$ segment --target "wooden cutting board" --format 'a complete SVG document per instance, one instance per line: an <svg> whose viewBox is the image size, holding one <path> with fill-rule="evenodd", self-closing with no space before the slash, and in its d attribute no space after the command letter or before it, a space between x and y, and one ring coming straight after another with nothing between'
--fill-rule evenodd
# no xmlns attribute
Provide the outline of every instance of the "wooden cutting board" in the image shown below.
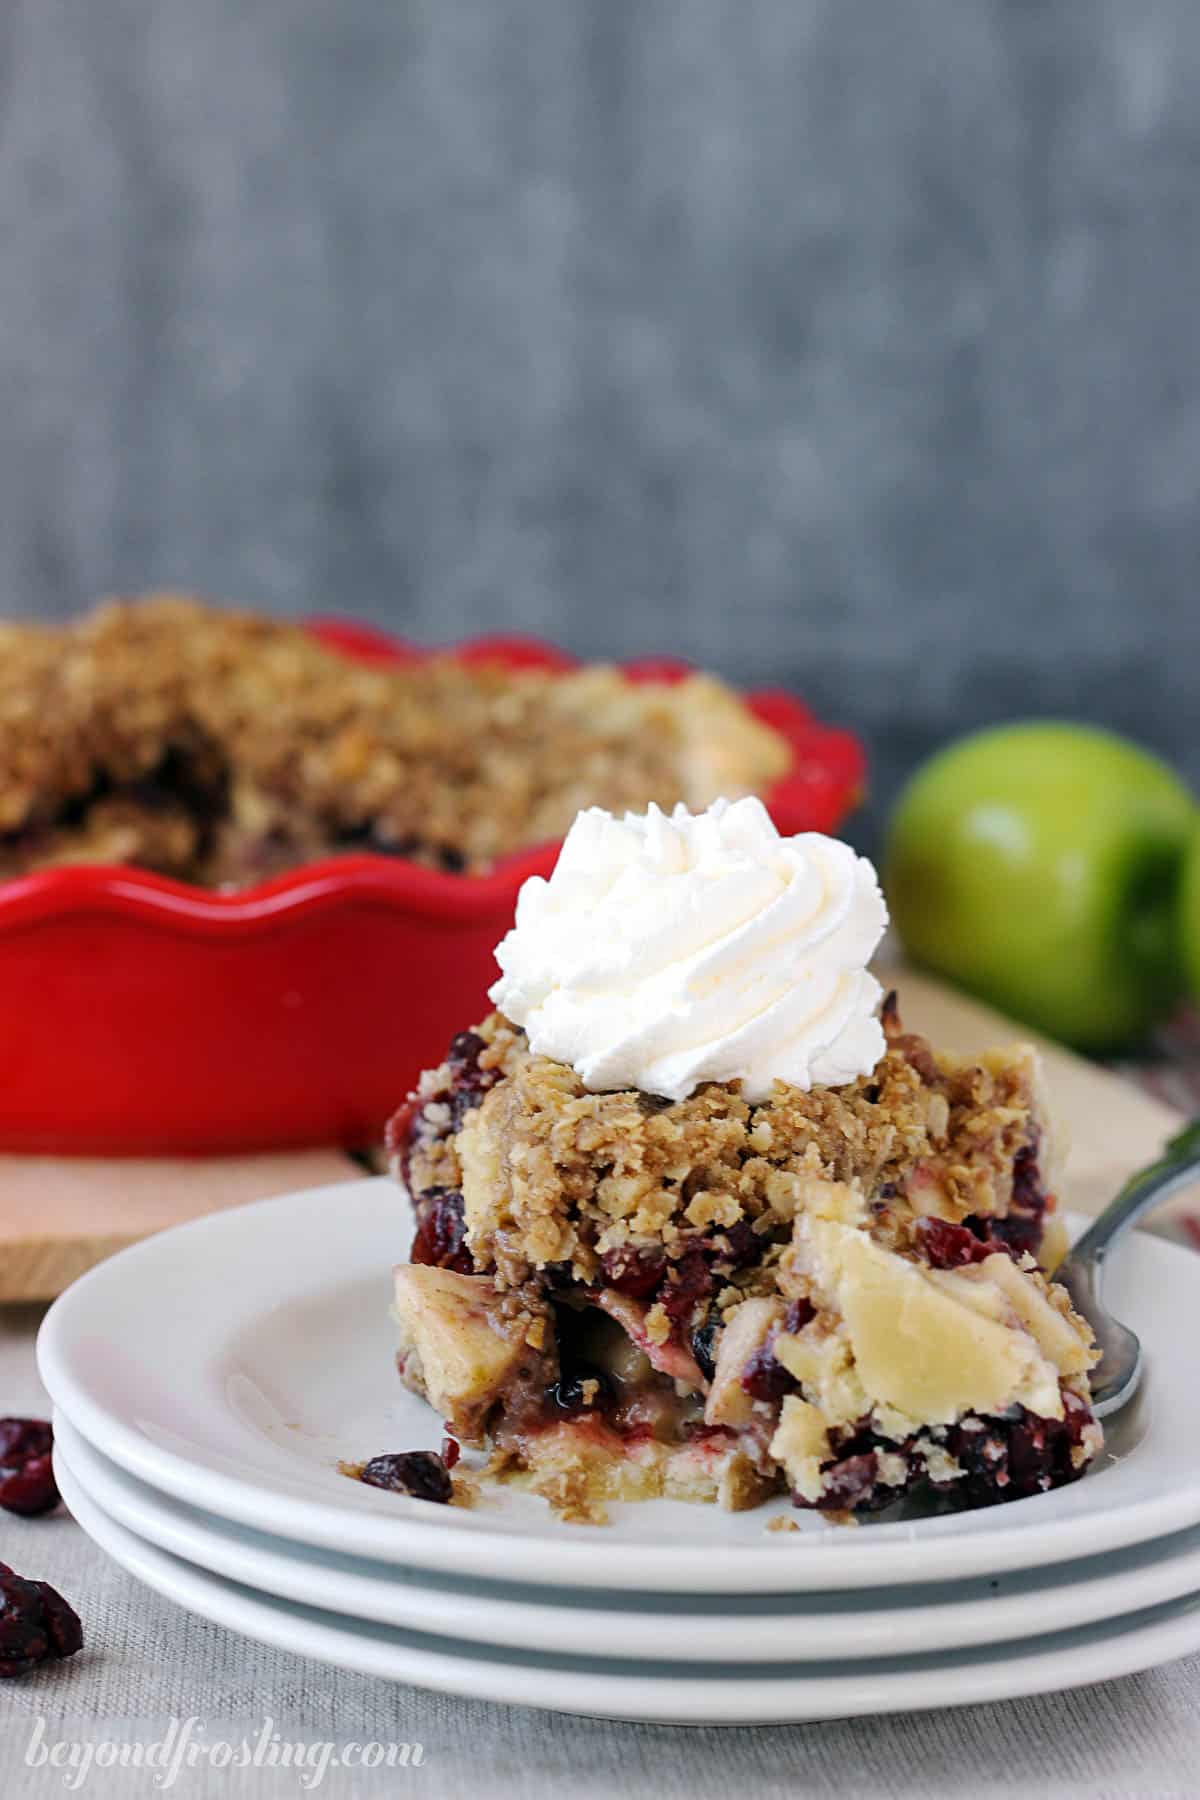
<svg viewBox="0 0 1200 1800"><path fill-rule="evenodd" d="M52 1299L81 1274L112 1253L155 1232L211 1212L299 1189L347 1180L364 1171L341 1151L318 1150L228 1158L120 1159L0 1156L0 1302Z"/></svg>
<svg viewBox="0 0 1200 1800"><path fill-rule="evenodd" d="M0 1301L51 1299L80 1274L115 1251L154 1232L210 1212L281 1193L353 1178L362 1169L342 1152L317 1150L240 1158L115 1160L0 1156ZM1065 1204L1089 1213L1099 1209L1131 1170L1149 1160L1179 1123L1179 1115L1127 1082L1043 1041L1051 1098L1069 1139ZM946 1048L967 1052L1033 1035L924 975L896 968L889 977L899 989L904 1022ZM1187 1208L1188 1195L1173 1210Z"/></svg>

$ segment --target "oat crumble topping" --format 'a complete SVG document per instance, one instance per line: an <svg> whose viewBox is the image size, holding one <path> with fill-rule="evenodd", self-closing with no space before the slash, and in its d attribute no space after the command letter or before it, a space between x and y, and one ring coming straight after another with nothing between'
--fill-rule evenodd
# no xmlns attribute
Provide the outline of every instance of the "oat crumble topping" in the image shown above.
<svg viewBox="0 0 1200 1800"><path fill-rule="evenodd" d="M362 849L405 856L448 871L480 872L505 853L561 837L582 805L601 804L614 810L758 791L787 770L788 747L721 683L701 674L676 684L630 684L613 668L595 665L564 674L462 663L444 655L396 666L356 662L323 645L304 629L168 594L110 602L67 627L0 624L0 874L77 862L126 862L210 885L242 885L320 856Z"/></svg>

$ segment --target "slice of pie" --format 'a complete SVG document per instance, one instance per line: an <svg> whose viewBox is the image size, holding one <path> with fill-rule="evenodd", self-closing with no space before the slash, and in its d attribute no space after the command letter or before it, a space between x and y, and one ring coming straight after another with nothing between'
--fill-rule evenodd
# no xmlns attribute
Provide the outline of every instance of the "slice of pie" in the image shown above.
<svg viewBox="0 0 1200 1800"><path fill-rule="evenodd" d="M492 1448L491 1469L543 1493L567 1518L600 1518L606 1500L668 1496L741 1508L786 1490L797 1507L841 1513L881 1509L909 1494L950 1494L975 1504L1036 1494L1080 1477L1103 1441L1089 1404L1088 1370L1097 1357L1089 1328L1043 1271L1062 1248L1054 1201L1053 1143L1033 1051L1023 1046L964 1061L903 1030L893 995L882 1006L884 1054L870 1072L836 1086L775 1084L751 1101L738 1081L702 1081L681 1100L629 1088L591 1092L570 1064L533 1053L525 1033L498 1012L454 1039L444 1065L426 1073L388 1127L393 1170L411 1195L416 1224L410 1262L395 1272L401 1374L463 1442Z"/></svg>

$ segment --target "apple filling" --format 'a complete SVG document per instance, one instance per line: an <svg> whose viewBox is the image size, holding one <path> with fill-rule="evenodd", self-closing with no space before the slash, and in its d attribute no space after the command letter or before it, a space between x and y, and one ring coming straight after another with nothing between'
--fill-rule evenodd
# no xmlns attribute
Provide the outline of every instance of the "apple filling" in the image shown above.
<svg viewBox="0 0 1200 1800"><path fill-rule="evenodd" d="M1017 1051L962 1065L902 1031L893 1002L885 1012L888 1052L871 1077L840 1090L784 1090L751 1107L733 1085L709 1084L681 1103L636 1093L587 1094L569 1068L531 1055L521 1034L498 1016L456 1039L448 1063L427 1077L392 1123L390 1146L417 1213L412 1262L395 1272L401 1373L463 1441L492 1447L492 1470L543 1492L567 1517L598 1517L606 1500L666 1495L742 1507L785 1489L796 1505L836 1512L878 1509L913 1491L952 1492L973 1503L1036 1493L1079 1476L1102 1442L1088 1402L1091 1333L1035 1260L1054 1203L1046 1181L1048 1136L1032 1053Z"/></svg>
<svg viewBox="0 0 1200 1800"><path fill-rule="evenodd" d="M493 1447L493 1466L547 1494L567 1516L595 1517L604 1499L669 1496L744 1504L764 1486L729 1433L707 1427L705 1403L706 1383L692 1355L671 1341L658 1346L645 1334L643 1305L616 1292L558 1291L544 1308L508 1307L486 1279L416 1264L396 1270L396 1313L402 1330L398 1364L402 1378L441 1412L454 1436L467 1443Z"/></svg>

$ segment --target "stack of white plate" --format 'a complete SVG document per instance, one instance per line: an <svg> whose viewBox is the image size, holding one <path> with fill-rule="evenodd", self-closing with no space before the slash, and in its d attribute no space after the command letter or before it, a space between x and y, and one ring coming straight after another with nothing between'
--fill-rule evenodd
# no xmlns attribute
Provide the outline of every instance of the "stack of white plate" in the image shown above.
<svg viewBox="0 0 1200 1800"><path fill-rule="evenodd" d="M384 1452L438 1447L439 1421L397 1383L388 1271L408 1247L404 1205L388 1181L321 1189L215 1215L127 1250L79 1281L50 1311L39 1344L41 1372L56 1404L57 1466L62 1493L84 1529L135 1576L189 1610L277 1647L361 1672L473 1697L623 1718L706 1723L800 1720L984 1701L1082 1684L1145 1668L1200 1647L1200 1413L1194 1397L1200 1256L1139 1234L1121 1249L1109 1278L1109 1300L1143 1337L1148 1372L1142 1397L1110 1426L1108 1451L1083 1481L1056 1493L980 1511L845 1528L777 1504L739 1515L667 1502L617 1507L607 1528L559 1523L534 1496L489 1489L477 1508L439 1507L363 1486L338 1468ZM778 1512L794 1518L799 1530L768 1530Z"/></svg>

